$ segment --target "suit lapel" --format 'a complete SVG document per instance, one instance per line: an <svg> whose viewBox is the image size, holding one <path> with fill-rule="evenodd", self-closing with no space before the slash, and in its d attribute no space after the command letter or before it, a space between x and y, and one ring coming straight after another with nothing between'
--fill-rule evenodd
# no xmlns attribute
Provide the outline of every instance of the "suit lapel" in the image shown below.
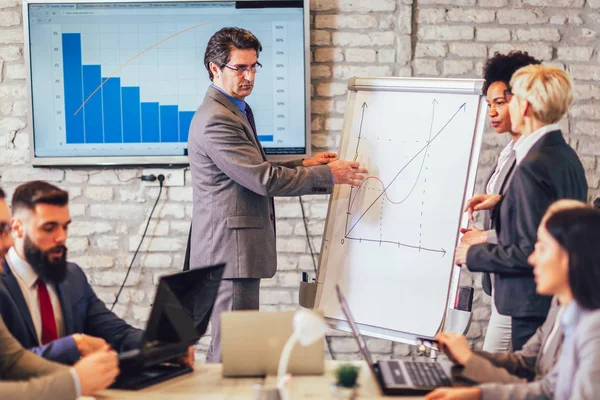
<svg viewBox="0 0 600 400"><path fill-rule="evenodd" d="M72 303L70 295L71 291L69 286L71 285L67 280L55 286L57 290L57 295L59 299L63 315L63 320L65 337L74 333L74 327L73 320L72 309L71 305Z"/></svg>
<svg viewBox="0 0 600 400"><path fill-rule="evenodd" d="M16 305L21 316L27 328L27 330L33 342L40 346L37 334L35 330L30 312L18 282L7 263L5 262L3 265L5 273L2 277L7 289Z"/></svg>
<svg viewBox="0 0 600 400"><path fill-rule="evenodd" d="M513 173L516 168L516 160L513 156L512 160L509 160L501 172L496 183L497 193L504 195L512 179Z"/></svg>
<svg viewBox="0 0 600 400"><path fill-rule="evenodd" d="M484 183L483 190L484 194L487 190L487 187L497 167L498 163L496 162L491 169Z"/></svg>
<svg viewBox="0 0 600 400"><path fill-rule="evenodd" d="M210 86L207 92L207 96L222 104L237 116L241 122L245 129L244 129L246 136L255 146L260 152L264 161L266 161L266 154L259 141L246 117L238 107L231 101L220 91L211 86Z"/></svg>

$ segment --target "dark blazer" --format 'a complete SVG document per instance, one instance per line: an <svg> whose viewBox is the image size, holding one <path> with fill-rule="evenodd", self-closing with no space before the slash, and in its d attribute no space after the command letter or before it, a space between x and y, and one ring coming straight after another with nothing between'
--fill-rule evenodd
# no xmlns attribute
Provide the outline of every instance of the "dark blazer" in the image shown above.
<svg viewBox="0 0 600 400"><path fill-rule="evenodd" d="M583 166L574 150L565 141L560 130L546 133L531 149L515 170L510 181L494 214L494 220L498 238L498 244L480 244L471 246L467 255L467 267L472 271L495 273L495 303L500 313L514 317L546 317L550 304L550 297L537 295L532 269L527 260L536 242L538 226L549 205L556 200L568 198L586 201L588 188Z"/></svg>
<svg viewBox="0 0 600 400"><path fill-rule="evenodd" d="M193 213L190 246L190 268L225 262L226 268L223 278L269 278L275 275L277 264L274 205L272 197L277 196L297 196L309 194L326 194L332 192L334 185L331 167L324 165L306 168L301 166L301 160L280 164L269 162L248 121L238 107L219 90L211 86L191 122L188 147L193 190Z"/></svg>
<svg viewBox="0 0 600 400"><path fill-rule="evenodd" d="M55 287L62 309L64 324L65 336L45 345L40 345L30 313L16 278L7 263L4 262L4 274L0 274L0 314L12 335L20 342L22 346L47 359L66 364L74 364L81 356L71 335L77 333L81 333L105 339L117 352L138 348L141 342L143 331L132 327L109 310L101 300L97 297L89 284L85 275L79 266L73 263L68 263L66 279Z"/></svg>
<svg viewBox="0 0 600 400"><path fill-rule="evenodd" d="M487 193L487 187L493 175L498 164L495 164L485 182L486 194L495 194L502 193L504 189L507 185L514 171L516 162L514 154L512 152L507 161L500 171L496 182L493 189L493 193ZM483 230L488 232L488 243L497 244L498 240L493 221L493 213L488 211L484 211L483 222ZM490 273L486 272L482 274L482 287L485 293L491 296L492 294L492 282Z"/></svg>

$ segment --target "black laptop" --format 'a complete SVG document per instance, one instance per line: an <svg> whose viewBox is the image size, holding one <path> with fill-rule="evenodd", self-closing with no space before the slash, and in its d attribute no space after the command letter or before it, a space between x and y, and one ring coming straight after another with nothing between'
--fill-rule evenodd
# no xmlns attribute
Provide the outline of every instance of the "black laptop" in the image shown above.
<svg viewBox="0 0 600 400"><path fill-rule="evenodd" d="M389 395L421 395L426 394L438 387L452 385L450 376L451 363L441 363L429 361L381 360L374 362L356 323L351 313L347 302L338 285L336 285L337 296L340 302L341 308L348 322L363 357L368 364L378 383L384 394Z"/></svg>
<svg viewBox="0 0 600 400"><path fill-rule="evenodd" d="M200 339L207 329L213 307L226 264L200 268L161 277L157 288L155 297L140 348L118 354L120 374L112 388L136 390L194 371L189 367L172 361L178 357L186 355L189 347Z"/></svg>

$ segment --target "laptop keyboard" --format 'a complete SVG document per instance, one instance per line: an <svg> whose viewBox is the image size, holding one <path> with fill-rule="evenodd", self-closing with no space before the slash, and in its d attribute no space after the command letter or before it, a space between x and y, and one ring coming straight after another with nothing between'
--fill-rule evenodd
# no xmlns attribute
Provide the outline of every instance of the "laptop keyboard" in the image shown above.
<svg viewBox="0 0 600 400"><path fill-rule="evenodd" d="M406 361L404 364L409 374L414 385L422 387L428 387L451 386L451 383L442 367L439 363L431 362L416 362Z"/></svg>

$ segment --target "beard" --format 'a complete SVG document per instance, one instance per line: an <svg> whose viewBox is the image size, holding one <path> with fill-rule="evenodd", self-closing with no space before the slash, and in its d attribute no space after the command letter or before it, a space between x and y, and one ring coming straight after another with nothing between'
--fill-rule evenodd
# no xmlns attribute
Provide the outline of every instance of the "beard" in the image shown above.
<svg viewBox="0 0 600 400"><path fill-rule="evenodd" d="M24 255L26 260L44 283L50 283L57 284L62 282L66 278L67 270L67 247L63 245L56 246L48 250L44 251L34 244L29 237L25 234L24 243ZM59 250L62 251L62 255L58 258L53 260L50 258L50 254Z"/></svg>

